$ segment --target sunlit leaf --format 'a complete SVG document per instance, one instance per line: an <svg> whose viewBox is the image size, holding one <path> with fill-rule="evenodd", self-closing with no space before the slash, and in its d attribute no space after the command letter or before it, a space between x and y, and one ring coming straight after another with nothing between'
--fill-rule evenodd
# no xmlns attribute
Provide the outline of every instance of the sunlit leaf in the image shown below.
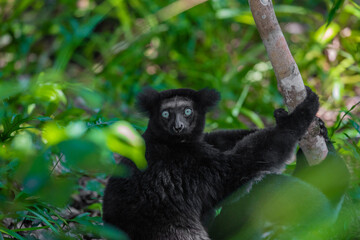
<svg viewBox="0 0 360 240"><path fill-rule="evenodd" d="M331 24L327 25L326 24L320 27L316 32L314 36L316 41L322 44L325 44L329 42L338 34L340 30L340 26L338 24L334 23L329 23Z"/></svg>
<svg viewBox="0 0 360 240"><path fill-rule="evenodd" d="M131 19L130 14L125 1L123 0L115 1L117 0L110 0L109 2L114 6L116 10L116 14L119 20L119 21L124 29L127 36L127 37L131 37L132 36L131 31Z"/></svg>
<svg viewBox="0 0 360 240"><path fill-rule="evenodd" d="M87 207L87 209L92 210L96 210L101 211L102 209L102 204L100 203L95 203L91 204L91 205Z"/></svg>
<svg viewBox="0 0 360 240"><path fill-rule="evenodd" d="M12 142L12 146L14 150L21 152L25 154L30 154L34 153L34 147L31 136L30 134L26 132L22 132L21 134L17 134L14 138Z"/></svg>
<svg viewBox="0 0 360 240"><path fill-rule="evenodd" d="M147 166L147 162L145 158L145 151L144 147L140 148L139 146L135 147L123 142L120 140L115 136L111 134L107 136L107 142L106 140L107 145L111 151L115 152L130 159L135 163L138 168L144 170Z"/></svg>
<svg viewBox="0 0 360 240"><path fill-rule="evenodd" d="M240 16L238 15L251 14L250 10L248 9L242 9L244 10L238 9L221 9L216 12L216 17L222 19L230 18Z"/></svg>
<svg viewBox="0 0 360 240"><path fill-rule="evenodd" d="M249 85L245 85L244 89L243 89L241 94L232 111L232 113L233 117L237 117L240 112L240 108L241 109L244 102L248 93L250 87Z"/></svg>
<svg viewBox="0 0 360 240"><path fill-rule="evenodd" d="M57 103L64 103L64 105L67 101L67 100L59 84L53 83L40 83L36 88L34 93L36 98L41 101Z"/></svg>
<svg viewBox="0 0 360 240"><path fill-rule="evenodd" d="M148 166L145 157L144 146L144 142L143 140L132 126L128 123L124 121L121 121L116 123L112 124L107 132L107 137L106 141L107 145L111 151L118 153L123 156L127 157L133 161L139 169L144 169Z"/></svg>
<svg viewBox="0 0 360 240"><path fill-rule="evenodd" d="M68 138L66 131L64 128L62 128L54 122L48 122L50 123L46 123L42 131L42 138L45 143L49 145L54 145Z"/></svg>
<svg viewBox="0 0 360 240"><path fill-rule="evenodd" d="M237 17L234 18L237 22L250 25L255 25L255 22L251 14L250 13L246 15L235 16Z"/></svg>
<svg viewBox="0 0 360 240"><path fill-rule="evenodd" d="M84 122L80 121L76 122L72 122L66 127L65 132L66 130L66 135L71 138L77 138L83 136L84 134L87 130L86 124Z"/></svg>
<svg viewBox="0 0 360 240"><path fill-rule="evenodd" d="M300 6L290 5L282 5L274 4L274 9L276 14L295 14L304 15L309 14L309 10L305 8Z"/></svg>
<svg viewBox="0 0 360 240"><path fill-rule="evenodd" d="M119 122L112 124L109 129L111 133L115 135L115 136L133 146L143 146L144 144L144 142L142 138L132 126L128 122L124 121L119 121Z"/></svg>

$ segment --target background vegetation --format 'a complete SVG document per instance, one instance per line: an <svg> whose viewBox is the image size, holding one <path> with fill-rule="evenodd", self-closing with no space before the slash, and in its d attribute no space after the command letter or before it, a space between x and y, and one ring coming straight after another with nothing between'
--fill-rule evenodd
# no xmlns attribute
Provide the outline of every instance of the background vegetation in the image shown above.
<svg viewBox="0 0 360 240"><path fill-rule="evenodd" d="M206 87L215 88L222 93L222 103L208 118L207 129L264 127L273 123L272 113L275 108L283 106L283 100L277 89L276 80L262 43L256 29L246 0L209 0L193 8L190 0L175 1L111 0L0 0L0 185L0 239L127 239L118 231L101 224L101 200L107 176L115 170L119 174L126 175L126 170L116 165L112 151L132 158L140 168L146 167L143 143L139 134L146 128L146 121L134 108L134 98L143 87L149 85L159 90L182 87L200 89ZM349 0L300 1L276 0L273 4L291 50L307 84L317 91L322 101L319 115L327 124L336 147L346 161L352 176L351 182L333 239L360 239L360 180L359 109L356 105L360 100L360 2ZM271 234L263 238L272 240Z"/></svg>

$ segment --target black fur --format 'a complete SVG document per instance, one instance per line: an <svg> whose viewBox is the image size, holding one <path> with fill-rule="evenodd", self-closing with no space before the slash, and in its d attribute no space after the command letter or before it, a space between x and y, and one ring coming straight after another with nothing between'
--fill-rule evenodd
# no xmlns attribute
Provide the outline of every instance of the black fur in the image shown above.
<svg viewBox="0 0 360 240"><path fill-rule="evenodd" d="M263 174L277 169L290 157L299 139L303 136L318 110L319 104L317 95L307 88L307 98L290 114L275 114L277 126L260 130L219 131L203 134L206 111L214 107L220 98L219 94L215 90L205 89L198 91L188 89L180 89L157 92L153 90L148 90L138 96L138 105L141 111L147 113L150 118L147 129L143 136L146 144L146 158L148 162L148 169L142 172L136 170L130 178L111 177L105 191L103 210L103 217L105 222L113 225L125 231L131 239L174 239L185 240L210 239L201 221L203 217L221 201L243 185ZM192 101L194 115L188 123L196 126L190 133L176 134L167 131L161 124L160 104L164 101L175 97L183 97Z"/></svg>
<svg viewBox="0 0 360 240"><path fill-rule="evenodd" d="M158 92L151 88L146 88L143 92L138 95L137 100L137 105L140 111L145 112L150 118L151 113L155 112L156 108L158 108L161 101L165 99L168 99L174 96L187 97L191 99L197 103L201 108L196 109L203 113L209 110L217 104L220 99L220 94L216 91L212 89L207 89L207 88L197 91L190 89L174 89Z"/></svg>
<svg viewBox="0 0 360 240"><path fill-rule="evenodd" d="M321 119L317 118L320 128L320 132L326 141L329 152L327 156L320 164L313 166L309 166L301 150L298 151L296 159L296 168L292 176L286 175L269 174L258 183L253 186L250 193L240 198L236 195L243 195L243 190L236 194L223 203L221 213L211 224L209 232L212 239L233 239L256 240L263 239L262 235L264 231L265 222L272 225L271 231L277 233L276 237L273 236L268 239L309 239L304 236L304 232L310 236L316 232L316 239L323 240L330 239L326 229L331 227L336 220L341 207L343 198L348 186L350 175L344 161L336 152L327 135L327 130Z"/></svg>

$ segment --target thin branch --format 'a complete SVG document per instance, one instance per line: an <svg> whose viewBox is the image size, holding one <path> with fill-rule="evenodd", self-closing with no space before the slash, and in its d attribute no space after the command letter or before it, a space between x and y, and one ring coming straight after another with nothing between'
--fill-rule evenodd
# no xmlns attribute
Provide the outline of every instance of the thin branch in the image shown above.
<svg viewBox="0 0 360 240"><path fill-rule="evenodd" d="M297 65L290 51L280 27L275 14L271 0L249 0L250 7L258 30L265 46L276 75L279 89L284 98L285 102L290 112L305 99L306 95L305 87ZM309 164L314 165L319 163L327 156L328 150L326 146L325 140L320 134L320 128L316 120L314 121L309 128L307 133L301 140L300 145Z"/></svg>
<svg viewBox="0 0 360 240"><path fill-rule="evenodd" d="M61 154L58 158L57 162L56 163L52 169L49 175L52 175L55 169L61 160L64 155L63 154L62 152Z"/></svg>

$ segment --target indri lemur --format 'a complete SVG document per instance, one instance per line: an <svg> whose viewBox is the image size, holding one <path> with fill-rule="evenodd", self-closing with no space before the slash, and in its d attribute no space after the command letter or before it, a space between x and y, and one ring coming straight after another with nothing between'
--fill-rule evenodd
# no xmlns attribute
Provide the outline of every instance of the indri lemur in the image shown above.
<svg viewBox="0 0 360 240"><path fill-rule="evenodd" d="M149 118L148 126L143 136L146 146L145 156L149 167L144 171L134 170L130 178L111 177L105 191L103 207L103 217L105 222L113 225L125 231L131 239L157 240L168 239L191 240L210 239L201 221L204 215L221 201L243 185L264 174L279 169L291 155L298 141L305 133L310 124L314 119L319 107L318 96L307 87L307 95L304 101L289 115L284 109L276 109L274 113L277 126L256 130L232 130L203 133L206 112L216 105L220 98L219 92L207 88L199 91L188 89L175 89L158 92L149 88L138 96L138 105L141 111L145 112Z"/></svg>

